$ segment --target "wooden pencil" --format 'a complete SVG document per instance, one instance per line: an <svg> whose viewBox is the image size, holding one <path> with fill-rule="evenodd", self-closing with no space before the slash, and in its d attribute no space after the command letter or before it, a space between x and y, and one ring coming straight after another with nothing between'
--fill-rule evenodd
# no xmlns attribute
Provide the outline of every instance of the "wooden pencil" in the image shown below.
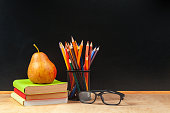
<svg viewBox="0 0 170 113"><path fill-rule="evenodd" d="M88 89L86 88L87 86L85 78L84 72L82 72L83 84L84 82L85 89ZM81 59L81 70L84 71L83 64L83 58L81 57L80 61Z"/></svg>
<svg viewBox="0 0 170 113"><path fill-rule="evenodd" d="M80 70L81 68L80 60L81 56L83 47L83 39L80 45L80 47L78 53L77 62Z"/></svg>
<svg viewBox="0 0 170 113"><path fill-rule="evenodd" d="M78 91L80 91L80 89L78 81L76 76L74 72L73 71L73 75L77 86ZM70 59L69 61L70 65L72 70L74 70Z"/></svg>
<svg viewBox="0 0 170 113"><path fill-rule="evenodd" d="M72 45L70 45L70 49L73 56L74 61L76 69L79 69L77 62L75 53L73 49Z"/></svg>
<svg viewBox="0 0 170 113"><path fill-rule="evenodd" d="M90 65L91 65L96 55L99 50L99 47L98 47L95 52L92 58Z"/></svg>
<svg viewBox="0 0 170 113"><path fill-rule="evenodd" d="M68 48L72 58L73 62L74 62L73 56L71 51L70 46L72 43L70 41L70 45L68 42Z"/></svg>
<svg viewBox="0 0 170 113"><path fill-rule="evenodd" d="M73 57L76 69L77 71L79 69L75 55L75 53L71 44L70 47ZM77 74L78 79L80 82L82 90L84 89L83 82L82 78L81 77L80 73L77 72L76 74Z"/></svg>
<svg viewBox="0 0 170 113"><path fill-rule="evenodd" d="M75 42L75 43L77 51L77 57L78 55L79 47L76 41Z"/></svg>
<svg viewBox="0 0 170 113"><path fill-rule="evenodd" d="M89 88L88 83L89 76L89 72L83 72L86 70L90 70L90 67L96 56L99 50L99 46L97 49L96 46L93 50L93 45L91 41L90 45L88 40L86 45L85 52L85 59L83 64L83 60L82 58L83 44L83 39L80 44L80 45L75 41L71 35L71 40L70 44L67 42L65 42L65 48L62 43L59 43L60 49L63 55L64 60L67 68L67 70L73 70L75 71L71 72L68 73L72 73L72 78L70 78L71 88L72 95L75 95L75 92L79 91L84 90L84 87L88 92ZM81 71L79 73L79 70L83 70ZM71 77L70 74L69 76ZM73 90L74 88L74 92ZM78 90L75 90L76 89Z"/></svg>
<svg viewBox="0 0 170 113"><path fill-rule="evenodd" d="M69 69L68 64L67 64L65 52L64 47L63 47L61 42L60 41L59 45L62 52L63 56L67 69L68 71Z"/></svg>
<svg viewBox="0 0 170 113"><path fill-rule="evenodd" d="M77 47L73 38L74 37L70 37L72 38L72 43L75 54L76 59L77 59L78 53Z"/></svg>
<svg viewBox="0 0 170 113"><path fill-rule="evenodd" d="M87 41L86 49L85 54L85 67L87 71L88 69L89 66L88 65L88 58L89 46L89 42Z"/></svg>
<svg viewBox="0 0 170 113"><path fill-rule="evenodd" d="M69 64L71 60L70 68L71 66L71 70L75 70L76 69L75 66L74 62L70 53L69 49L67 47L67 51L69 58ZM72 88L75 82L75 77L73 77L75 73L73 71L72 76L73 74L72 78L73 76L72 81Z"/></svg>
<svg viewBox="0 0 170 113"><path fill-rule="evenodd" d="M67 46L66 44L65 51L66 59L68 66L69 70L71 70L71 68L69 62L69 56L67 50ZM63 45L62 44L62 46L63 46Z"/></svg>
<svg viewBox="0 0 170 113"><path fill-rule="evenodd" d="M74 69L76 69L75 64L70 51L71 50L67 49L68 55L69 53L69 58L71 61L73 68Z"/></svg>
<svg viewBox="0 0 170 113"><path fill-rule="evenodd" d="M95 47L92 52L91 56L91 60L96 50L96 47Z"/></svg>
<svg viewBox="0 0 170 113"><path fill-rule="evenodd" d="M88 60L89 54L88 56L89 48L89 41L87 41L85 55L85 66L84 70L88 70L89 66L88 65ZM87 72L83 73L85 74L86 88L87 92L88 90L88 73Z"/></svg>
<svg viewBox="0 0 170 113"><path fill-rule="evenodd" d="M92 43L91 41L89 52L88 63L88 67L89 65L88 69L90 69L91 56L92 50Z"/></svg>

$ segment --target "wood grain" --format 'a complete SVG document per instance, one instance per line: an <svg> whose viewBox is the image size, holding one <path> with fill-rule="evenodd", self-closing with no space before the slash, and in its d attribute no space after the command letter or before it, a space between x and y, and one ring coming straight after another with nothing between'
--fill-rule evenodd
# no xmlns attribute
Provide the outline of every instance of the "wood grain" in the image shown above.
<svg viewBox="0 0 170 113"><path fill-rule="evenodd" d="M0 91L0 94L10 94L14 91Z"/></svg>
<svg viewBox="0 0 170 113"><path fill-rule="evenodd" d="M36 106L29 106L25 107L20 105L20 104L10 97L10 94L0 94L0 113L170 113L170 94L126 94L125 98L121 103L119 106L111 106L105 105L101 102L100 98L93 104L85 104L77 102L69 101L69 103L65 104L52 105Z"/></svg>
<svg viewBox="0 0 170 113"><path fill-rule="evenodd" d="M119 91L125 94L170 94L170 91Z"/></svg>
<svg viewBox="0 0 170 113"><path fill-rule="evenodd" d="M125 94L170 94L170 91L119 91ZM10 94L14 91L0 91L0 94Z"/></svg>

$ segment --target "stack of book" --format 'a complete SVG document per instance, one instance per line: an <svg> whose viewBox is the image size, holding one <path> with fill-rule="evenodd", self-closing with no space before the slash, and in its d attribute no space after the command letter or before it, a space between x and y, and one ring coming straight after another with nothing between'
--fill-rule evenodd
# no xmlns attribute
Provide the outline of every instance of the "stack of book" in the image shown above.
<svg viewBox="0 0 170 113"><path fill-rule="evenodd" d="M32 83L29 79L21 79L13 81L14 91L15 92L11 93L11 97L15 99L17 101L22 105L25 106L40 105L57 104L63 103L67 103L68 99L67 86L67 82L63 82L56 80L55 80L50 84L36 84Z"/></svg>

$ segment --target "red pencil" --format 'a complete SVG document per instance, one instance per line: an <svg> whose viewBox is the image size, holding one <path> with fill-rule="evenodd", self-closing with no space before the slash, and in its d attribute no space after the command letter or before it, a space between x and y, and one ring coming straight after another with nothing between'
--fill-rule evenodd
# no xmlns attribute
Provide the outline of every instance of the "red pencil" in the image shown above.
<svg viewBox="0 0 170 113"><path fill-rule="evenodd" d="M65 51L66 55L66 59L68 66L69 70L71 70L71 68L69 62L69 56L67 50L67 49L68 48L66 44Z"/></svg>
<svg viewBox="0 0 170 113"><path fill-rule="evenodd" d="M88 69L90 69L91 56L92 50L92 43L91 41L89 52L88 63L88 67L89 65Z"/></svg>
<svg viewBox="0 0 170 113"><path fill-rule="evenodd" d="M66 59L68 66L69 70L71 70L71 67L69 61L69 55L67 51L68 47L67 43L66 42L65 47ZM70 80L71 88L72 91L74 83L73 77L73 73L69 73Z"/></svg>
<svg viewBox="0 0 170 113"><path fill-rule="evenodd" d="M88 56L89 48L89 42L87 41L86 49L85 54L85 66L84 70L88 70L89 66L88 65L89 61L88 63L89 58L88 60L89 54ZM89 73L85 72L85 77L86 85L86 89L88 92L88 74Z"/></svg>

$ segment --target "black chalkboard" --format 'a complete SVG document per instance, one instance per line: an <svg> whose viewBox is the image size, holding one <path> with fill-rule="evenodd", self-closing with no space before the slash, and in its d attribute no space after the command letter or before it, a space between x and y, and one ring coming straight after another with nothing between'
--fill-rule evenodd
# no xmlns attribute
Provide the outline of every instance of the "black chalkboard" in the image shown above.
<svg viewBox="0 0 170 113"><path fill-rule="evenodd" d="M13 90L12 82L16 79L27 78L27 70L32 54L37 50L33 47L33 43L36 43L40 50L48 55L49 59L56 65L58 72L56 79L63 81L66 81L66 67L59 48L58 43L72 40L71 39L71 34L79 43L81 40L88 41L92 41L95 46L100 46L100 50L93 63L91 69L91 89L98 89L129 90L170 90L170 2L167 0L82 0L55 0L37 1L39 0L29 1L1 0L0 3L0 76L0 90Z"/></svg>

